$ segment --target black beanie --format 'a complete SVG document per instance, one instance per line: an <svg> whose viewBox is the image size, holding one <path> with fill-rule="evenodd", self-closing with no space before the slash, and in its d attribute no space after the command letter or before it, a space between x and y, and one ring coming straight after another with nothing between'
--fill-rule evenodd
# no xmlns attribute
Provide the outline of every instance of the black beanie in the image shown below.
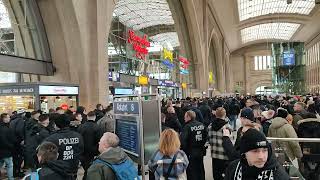
<svg viewBox="0 0 320 180"><path fill-rule="evenodd" d="M280 117L285 118L289 115L288 114L287 110L282 108L278 108L277 113L277 117Z"/></svg>
<svg viewBox="0 0 320 180"><path fill-rule="evenodd" d="M254 128L250 128L244 133L240 140L240 154L243 154L251 150L261 148L268 148L268 144L269 144L264 134Z"/></svg>
<svg viewBox="0 0 320 180"><path fill-rule="evenodd" d="M66 114L62 114L58 116L54 121L57 127L61 129L69 126L70 124L70 116Z"/></svg>

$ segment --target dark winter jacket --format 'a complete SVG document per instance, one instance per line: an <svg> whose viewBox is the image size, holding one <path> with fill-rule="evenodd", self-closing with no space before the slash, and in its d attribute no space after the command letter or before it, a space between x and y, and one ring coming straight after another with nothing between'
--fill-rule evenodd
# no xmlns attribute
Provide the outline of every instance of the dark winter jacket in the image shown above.
<svg viewBox="0 0 320 180"><path fill-rule="evenodd" d="M76 179L71 175L73 174L69 174L66 172L70 172L69 166L65 163L61 163L60 161L51 161L47 163L42 165L41 164L41 168L39 171L39 180L72 180ZM30 176L31 175L29 175L25 177L25 180L32 180Z"/></svg>
<svg viewBox="0 0 320 180"><path fill-rule="evenodd" d="M93 163L88 170L87 175L87 179L90 180L116 180L116 178L115 174L110 167L105 165L106 164L98 163ZM128 158L129 158L125 152L119 147L115 148L111 148L107 151L99 155L97 158L98 159L114 164L114 163L118 163L122 162Z"/></svg>
<svg viewBox="0 0 320 180"><path fill-rule="evenodd" d="M305 119L298 121L298 137L301 138L320 138L320 119L312 118L307 118L309 119ZM314 161L315 159L318 163L320 159L320 143L309 143L303 142L305 143L300 143L302 150L302 152L308 152L308 154L304 154L303 157L303 159L310 161Z"/></svg>
<svg viewBox="0 0 320 180"><path fill-rule="evenodd" d="M204 124L200 122L195 120L191 120L186 123L180 136L182 150L186 153L189 158L189 156L196 157L201 157L205 155L206 151L205 146L204 146L208 138L208 133L207 129L204 125Z"/></svg>
<svg viewBox="0 0 320 180"><path fill-rule="evenodd" d="M199 111L200 110L203 117L203 122L205 126L208 126L211 122L212 116L211 109L207 104L203 104L199 107Z"/></svg>
<svg viewBox="0 0 320 180"><path fill-rule="evenodd" d="M182 127L183 127L185 123L184 120L184 115L183 111L181 107L174 106L175 111L178 117L178 119Z"/></svg>
<svg viewBox="0 0 320 180"><path fill-rule="evenodd" d="M78 170L79 160L81 154L82 154L84 147L83 140L82 136L78 133L70 130L69 128L65 128L65 129L58 130L58 131L48 137L45 141L51 142L57 145L59 154L58 161L65 164L69 167L68 170L67 174L76 174Z"/></svg>
<svg viewBox="0 0 320 180"><path fill-rule="evenodd" d="M165 125L170 128L174 129L175 131L179 133L181 130L181 125L176 114L174 113L168 113L166 116Z"/></svg>
<svg viewBox="0 0 320 180"><path fill-rule="evenodd" d="M240 158L240 141L242 134L242 128L244 127L240 127L237 132L237 136L234 146L230 138L226 136L223 136L222 140L222 144L225 152L230 160L235 160Z"/></svg>
<svg viewBox="0 0 320 180"><path fill-rule="evenodd" d="M242 180L257 180L259 175L262 175L259 173L266 172L272 170L273 174L274 180L288 180L290 179L289 175L285 172L284 168L278 163L275 157L271 155L268 159L264 167L262 168L257 168L253 166L249 166L246 159L239 159L232 162L231 163L228 167L225 176L224 180L233 180L237 178L235 178L236 170L238 165L242 167Z"/></svg>
<svg viewBox="0 0 320 180"><path fill-rule="evenodd" d="M0 122L0 159L10 157L12 157L12 151L14 150L16 141L17 140L12 129L10 127L9 129L9 124L6 124L2 122Z"/></svg>
<svg viewBox="0 0 320 180"><path fill-rule="evenodd" d="M232 102L229 106L229 113L227 114L232 115L239 115L240 111L240 105L235 102Z"/></svg>
<svg viewBox="0 0 320 180"><path fill-rule="evenodd" d="M93 121L89 120L83 124L78 128L78 132L82 135L84 143L84 150L83 155L86 156L95 156L99 154L98 149L98 144L101 137L101 133L100 129L96 123Z"/></svg>
<svg viewBox="0 0 320 180"><path fill-rule="evenodd" d="M104 116L104 114L102 110L95 109L94 111L96 116L96 121L95 119L96 122Z"/></svg>
<svg viewBox="0 0 320 180"><path fill-rule="evenodd" d="M25 136L25 122L23 118L23 117L16 115L18 116L13 117L10 122L10 127L13 131L15 136L17 139L17 141L15 141L19 144L24 140Z"/></svg>

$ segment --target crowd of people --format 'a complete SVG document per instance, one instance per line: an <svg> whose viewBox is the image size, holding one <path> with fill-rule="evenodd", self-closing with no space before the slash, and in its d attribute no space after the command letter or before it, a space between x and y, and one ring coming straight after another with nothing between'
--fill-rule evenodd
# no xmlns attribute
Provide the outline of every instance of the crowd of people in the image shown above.
<svg viewBox="0 0 320 180"><path fill-rule="evenodd" d="M160 136L159 148L153 155L148 163L149 171L149 179L172 179L205 180L205 169L203 159L209 147L212 160L212 172L214 180L255 179L264 180L268 179L285 180L289 179L288 171L282 166L283 162L275 157L275 150L282 149L286 156L284 161L292 162L303 174L308 179L318 179L319 175L315 168L309 164L320 163L320 145L316 143L300 143L296 141L285 141L270 143L266 137L291 138L301 137L314 138L320 138L320 121L318 113L320 109L320 99L316 94L306 96L242 96L203 98L191 98L162 101L161 114L161 125L162 132ZM53 179L76 179L80 163L84 171L83 179L139 179L137 167L119 146L119 139L114 132L115 123L111 105L104 109L102 105L98 104L95 110L87 113L85 108L80 106L75 109L71 106L67 111L60 108L50 110L48 114L38 111L28 112L20 111L10 114L2 113L0 119L0 168L5 165L7 177L11 180L15 177L24 177L24 179L31 179L35 177L48 180ZM232 135L236 133L236 138Z"/></svg>

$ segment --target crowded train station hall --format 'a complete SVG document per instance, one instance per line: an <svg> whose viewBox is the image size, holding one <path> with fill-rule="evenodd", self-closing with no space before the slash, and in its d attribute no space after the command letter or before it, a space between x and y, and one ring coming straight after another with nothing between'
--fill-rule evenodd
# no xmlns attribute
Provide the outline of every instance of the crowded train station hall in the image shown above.
<svg viewBox="0 0 320 180"><path fill-rule="evenodd" d="M0 180L320 180L320 0L0 0Z"/></svg>

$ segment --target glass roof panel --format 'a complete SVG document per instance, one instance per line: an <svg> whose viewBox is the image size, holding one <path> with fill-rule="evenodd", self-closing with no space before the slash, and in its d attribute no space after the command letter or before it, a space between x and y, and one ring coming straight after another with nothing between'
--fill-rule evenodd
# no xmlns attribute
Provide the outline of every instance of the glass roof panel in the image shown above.
<svg viewBox="0 0 320 180"><path fill-rule="evenodd" d="M9 17L9 15L6 8L3 3L2 0L0 0L0 28L11 28L11 23Z"/></svg>
<svg viewBox="0 0 320 180"><path fill-rule="evenodd" d="M159 44L162 45L162 46L170 49L175 47L180 46L178 36L176 32L169 32L165 33L161 33L154 36L151 36L150 39L154 42Z"/></svg>
<svg viewBox="0 0 320 180"><path fill-rule="evenodd" d="M247 43L251 41L267 39L286 40L290 40L293 35L297 30L299 28L300 24L292 23L280 22L282 23L271 23L261 24L245 28L240 31L242 40L242 43Z"/></svg>
<svg viewBox="0 0 320 180"><path fill-rule="evenodd" d="M310 14L310 13L315 6L315 0L293 0L291 4L287 4L287 0L237 0L238 4L238 8L239 16L240 21L259 16L271 14L286 13L299 14L306 15Z"/></svg>
<svg viewBox="0 0 320 180"><path fill-rule="evenodd" d="M134 29L135 30L139 30L148 27L158 25L170 25L174 24L171 12L168 5L166 0L119 0L116 5L114 12L115 16L119 17L119 21L125 25Z"/></svg>

